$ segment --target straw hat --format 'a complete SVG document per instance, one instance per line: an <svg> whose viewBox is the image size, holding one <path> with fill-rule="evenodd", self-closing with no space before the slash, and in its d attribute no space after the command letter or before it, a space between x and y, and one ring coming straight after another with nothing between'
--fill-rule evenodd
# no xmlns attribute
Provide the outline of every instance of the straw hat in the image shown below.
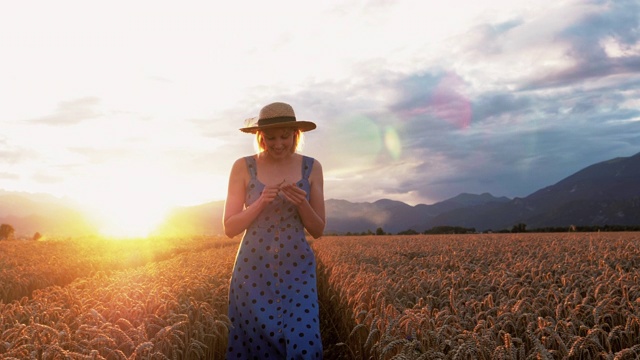
<svg viewBox="0 0 640 360"><path fill-rule="evenodd" d="M281 127L295 127L303 131L309 131L316 128L316 124L309 121L297 121L295 115L293 108L288 104L280 102L277 102L264 106L260 111L258 118L252 118L245 120L245 127L241 128L240 130L246 133L255 133L259 130L262 130Z"/></svg>

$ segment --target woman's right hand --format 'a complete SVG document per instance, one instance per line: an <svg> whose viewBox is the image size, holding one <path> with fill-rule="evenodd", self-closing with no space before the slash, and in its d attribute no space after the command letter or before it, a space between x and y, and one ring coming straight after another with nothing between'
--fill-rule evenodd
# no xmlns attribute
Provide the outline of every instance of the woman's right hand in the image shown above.
<svg viewBox="0 0 640 360"><path fill-rule="evenodd" d="M279 184L277 185L273 185L265 186L263 190L259 199L261 203L265 204L266 205L272 202L277 197L280 190L280 186Z"/></svg>

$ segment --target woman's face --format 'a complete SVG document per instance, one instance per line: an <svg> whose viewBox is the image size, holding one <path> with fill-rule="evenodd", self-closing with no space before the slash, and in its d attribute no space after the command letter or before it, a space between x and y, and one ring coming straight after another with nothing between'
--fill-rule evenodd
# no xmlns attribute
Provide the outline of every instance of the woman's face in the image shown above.
<svg viewBox="0 0 640 360"><path fill-rule="evenodd" d="M278 128L274 129L266 130L262 132L262 139L264 151L265 151L272 156L278 158L287 156L291 154L295 151L294 144L294 130L287 128Z"/></svg>

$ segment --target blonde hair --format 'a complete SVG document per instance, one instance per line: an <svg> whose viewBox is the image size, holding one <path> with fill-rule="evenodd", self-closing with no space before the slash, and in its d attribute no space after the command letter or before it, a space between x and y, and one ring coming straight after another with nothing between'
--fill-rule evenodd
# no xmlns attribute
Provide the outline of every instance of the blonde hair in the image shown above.
<svg viewBox="0 0 640 360"><path fill-rule="evenodd" d="M301 151L303 144L303 132L297 128L292 127L290 128L283 128L292 131L293 140L292 153ZM258 130L256 133L256 137L255 148L257 153L264 152L266 149L264 143L264 131Z"/></svg>

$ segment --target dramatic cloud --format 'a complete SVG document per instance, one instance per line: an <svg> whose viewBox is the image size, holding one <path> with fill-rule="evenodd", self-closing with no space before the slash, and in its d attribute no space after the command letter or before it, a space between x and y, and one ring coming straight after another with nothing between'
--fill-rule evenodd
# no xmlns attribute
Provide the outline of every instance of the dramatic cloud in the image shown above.
<svg viewBox="0 0 640 360"><path fill-rule="evenodd" d="M6 101L0 109L0 189L17 189L91 198L90 189L126 187L131 177L131 193L143 192L178 203L196 203L225 198L228 172L236 159L254 152L254 138L237 130L245 119L256 115L262 106L275 100L292 103L299 119L316 121L319 129L307 134L304 153L317 158L324 165L326 197L368 202L388 197L414 204L441 201L463 192L523 197L598 161L640 153L640 4L636 1L451 1L446 7L423 1L333 1L312 3L288 2L244 4L230 3L223 9L202 0L171 4L115 2L95 7L81 1L65 0L38 10L38 16L30 6L16 6L0 15L0 32L12 35L0 39L6 65L0 71L0 93Z"/></svg>
<svg viewBox="0 0 640 360"><path fill-rule="evenodd" d="M31 122L55 126L60 125L71 125L79 123L85 120L92 119L101 115L93 109L93 108L100 103L99 99L91 97L69 101L64 101L59 104L58 107L53 114L29 120Z"/></svg>

